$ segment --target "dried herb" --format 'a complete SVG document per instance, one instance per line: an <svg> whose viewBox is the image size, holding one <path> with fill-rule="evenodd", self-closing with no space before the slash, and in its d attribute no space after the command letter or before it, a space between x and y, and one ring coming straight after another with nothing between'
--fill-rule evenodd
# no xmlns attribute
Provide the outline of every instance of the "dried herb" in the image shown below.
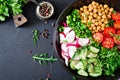
<svg viewBox="0 0 120 80"><path fill-rule="evenodd" d="M44 54L46 53L42 54L35 54L33 57L33 58L35 62L39 62L39 64L47 64L48 62L52 62L57 61L57 58L55 58L52 56L48 58L48 54Z"/></svg>
<svg viewBox="0 0 120 80"><path fill-rule="evenodd" d="M39 30L34 30L32 31L33 35L34 45L36 46L37 45L37 41L39 38Z"/></svg>

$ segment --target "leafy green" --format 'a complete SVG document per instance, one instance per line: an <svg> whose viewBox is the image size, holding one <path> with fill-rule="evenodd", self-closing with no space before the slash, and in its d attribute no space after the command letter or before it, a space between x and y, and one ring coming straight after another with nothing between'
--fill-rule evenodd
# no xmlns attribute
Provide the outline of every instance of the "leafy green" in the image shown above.
<svg viewBox="0 0 120 80"><path fill-rule="evenodd" d="M113 26L114 24L114 20L109 20L107 26L110 27L108 26Z"/></svg>
<svg viewBox="0 0 120 80"><path fill-rule="evenodd" d="M120 67L120 53L117 48L118 47L113 47L112 49L108 49L103 47L102 46L99 54L100 60L103 66L103 74L105 75L109 75L114 76L114 71L118 68Z"/></svg>
<svg viewBox="0 0 120 80"><path fill-rule="evenodd" d="M59 26L58 29L59 32L63 32L64 31L64 27L63 26Z"/></svg>
<svg viewBox="0 0 120 80"><path fill-rule="evenodd" d="M87 27L86 25L81 22L80 13L79 15L79 10L78 9L74 9L71 14L67 16L66 22L70 28L71 27L75 32L77 37L85 38L86 37L90 37L91 36L91 32Z"/></svg>
<svg viewBox="0 0 120 80"><path fill-rule="evenodd" d="M27 3L27 0L0 0L0 21L5 21L6 17L9 17L10 14L16 15L22 13L22 9L23 5Z"/></svg>
<svg viewBox="0 0 120 80"><path fill-rule="evenodd" d="M48 62L52 62L57 61L57 58L54 58L52 55L49 59L48 56L48 54L44 54L46 53L42 54L35 54L33 57L33 58L35 62L39 62L39 64L44 64L42 63L47 64Z"/></svg>
<svg viewBox="0 0 120 80"><path fill-rule="evenodd" d="M34 30L32 31L33 35L34 44L36 47L37 41L39 38L39 30Z"/></svg>

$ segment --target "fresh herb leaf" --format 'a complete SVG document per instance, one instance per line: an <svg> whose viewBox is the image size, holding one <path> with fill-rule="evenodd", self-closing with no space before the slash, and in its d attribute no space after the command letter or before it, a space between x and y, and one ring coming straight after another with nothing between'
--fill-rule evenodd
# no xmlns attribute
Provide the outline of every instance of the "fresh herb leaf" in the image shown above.
<svg viewBox="0 0 120 80"><path fill-rule="evenodd" d="M44 54L46 53L42 54L35 54L33 57L34 61L39 63L40 65L43 64L47 64L49 62L53 62L57 61L57 58L55 58L52 56L48 58L48 54Z"/></svg>
<svg viewBox="0 0 120 80"><path fill-rule="evenodd" d="M34 45L36 46L37 45L37 41L39 38L39 30L34 30L32 31L33 35Z"/></svg>
<svg viewBox="0 0 120 80"><path fill-rule="evenodd" d="M90 26L91 26L92 22L90 21L88 21L87 25Z"/></svg>
<svg viewBox="0 0 120 80"><path fill-rule="evenodd" d="M59 26L58 29L59 32L63 32L64 31L64 27L63 26Z"/></svg>
<svg viewBox="0 0 120 80"><path fill-rule="evenodd" d="M109 26L107 27L112 26L113 26L114 22L114 20L109 20L107 25L105 26Z"/></svg>
<svg viewBox="0 0 120 80"><path fill-rule="evenodd" d="M115 14L116 12L114 9L112 13Z"/></svg>
<svg viewBox="0 0 120 80"><path fill-rule="evenodd" d="M75 78L73 75L72 80L77 80L76 77Z"/></svg>

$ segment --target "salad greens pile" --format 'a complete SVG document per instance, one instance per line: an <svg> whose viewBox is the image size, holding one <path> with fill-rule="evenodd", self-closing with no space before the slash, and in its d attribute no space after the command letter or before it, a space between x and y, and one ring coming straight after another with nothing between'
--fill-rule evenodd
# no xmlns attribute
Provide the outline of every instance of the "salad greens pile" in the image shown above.
<svg viewBox="0 0 120 80"><path fill-rule="evenodd" d="M86 25L81 22L81 20L79 10L75 9L74 9L71 14L67 16L66 22L70 28L71 27L75 32L77 37L85 38L86 37L90 37L91 36L91 32ZM89 24L90 24L90 23L89 22Z"/></svg>
<svg viewBox="0 0 120 80"><path fill-rule="evenodd" d="M0 0L0 21L5 21L6 17L9 17L10 15L11 14L16 15L22 13L22 9L23 5L27 3L27 0Z"/></svg>

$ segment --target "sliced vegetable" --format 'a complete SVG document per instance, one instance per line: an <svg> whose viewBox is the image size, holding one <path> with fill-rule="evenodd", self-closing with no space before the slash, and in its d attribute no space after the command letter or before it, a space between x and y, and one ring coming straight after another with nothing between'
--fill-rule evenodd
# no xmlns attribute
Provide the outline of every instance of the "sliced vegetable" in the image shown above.
<svg viewBox="0 0 120 80"><path fill-rule="evenodd" d="M110 49L114 47L114 42L113 38L109 37L106 37L102 42L102 46L106 48Z"/></svg>
<svg viewBox="0 0 120 80"><path fill-rule="evenodd" d="M82 69L81 68L78 72L79 75L84 76L88 76L88 73Z"/></svg>
<svg viewBox="0 0 120 80"><path fill-rule="evenodd" d="M120 12L117 12L112 14L112 19L115 20L120 20Z"/></svg>
<svg viewBox="0 0 120 80"><path fill-rule="evenodd" d="M102 33L98 32L93 34L93 39L98 42L101 43L103 39L103 37Z"/></svg>
<svg viewBox="0 0 120 80"><path fill-rule="evenodd" d="M115 34L116 32L115 28L113 27L108 27L104 29L103 33L104 37L112 37L111 34Z"/></svg>
<svg viewBox="0 0 120 80"><path fill-rule="evenodd" d="M100 49L96 48L97 47L90 46L90 51L94 53L98 53Z"/></svg>
<svg viewBox="0 0 120 80"><path fill-rule="evenodd" d="M120 22L116 22L115 21L114 26L116 29L120 29Z"/></svg>
<svg viewBox="0 0 120 80"><path fill-rule="evenodd" d="M77 44L81 45L79 46L84 46L88 45L90 41L89 38L77 38Z"/></svg>

